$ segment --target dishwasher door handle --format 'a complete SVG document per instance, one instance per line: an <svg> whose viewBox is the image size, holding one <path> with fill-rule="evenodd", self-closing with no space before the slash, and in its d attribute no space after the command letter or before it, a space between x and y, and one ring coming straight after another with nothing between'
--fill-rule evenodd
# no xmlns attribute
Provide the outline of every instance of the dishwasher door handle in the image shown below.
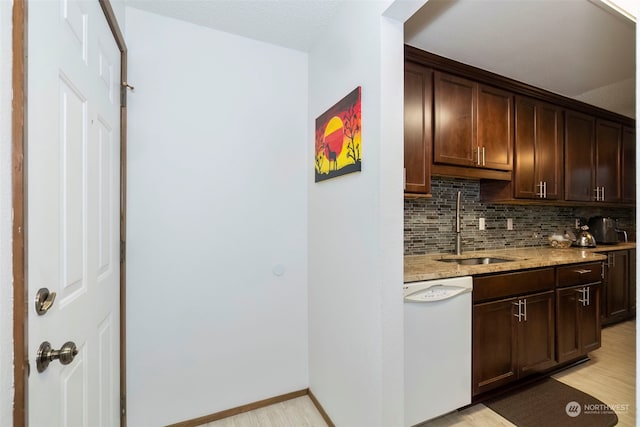
<svg viewBox="0 0 640 427"><path fill-rule="evenodd" d="M407 302L420 302L424 303L435 302L451 299L464 294L472 292L472 289L464 287L441 285L434 285L424 289L422 289L405 296L404 299Z"/></svg>

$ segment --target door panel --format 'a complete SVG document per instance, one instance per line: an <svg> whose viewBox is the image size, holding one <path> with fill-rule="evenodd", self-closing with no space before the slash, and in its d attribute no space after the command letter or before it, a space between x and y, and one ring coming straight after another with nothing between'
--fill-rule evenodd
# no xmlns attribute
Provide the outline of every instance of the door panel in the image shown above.
<svg viewBox="0 0 640 427"><path fill-rule="evenodd" d="M580 336L580 316L578 287L558 289L556 292L556 309L557 361L561 363L578 357L581 353Z"/></svg>
<svg viewBox="0 0 640 427"><path fill-rule="evenodd" d="M601 347L601 342L600 303L600 284L595 284L588 286L589 296L589 303L581 308L581 338L582 352L585 354Z"/></svg>
<svg viewBox="0 0 640 427"><path fill-rule="evenodd" d="M588 201L594 200L595 180L593 172L595 164L594 159L595 129L595 119L591 116L571 111L566 111L565 122L565 200Z"/></svg>
<svg viewBox="0 0 640 427"><path fill-rule="evenodd" d="M477 93L477 84L469 80L436 71L434 75L434 115L435 119L434 132L434 163L438 163L463 166L474 166L477 162L476 152L477 132L475 128L477 109L476 105Z"/></svg>
<svg viewBox="0 0 640 427"><path fill-rule="evenodd" d="M548 104L542 103L538 103L536 110L536 162L537 174L540 180L546 182L546 199L558 200L563 198L563 184L564 180L563 176L564 172L563 165L563 127L562 110L558 107Z"/></svg>
<svg viewBox="0 0 640 427"><path fill-rule="evenodd" d="M478 85L477 130L477 145L481 150L483 159L483 167L491 169L506 170L512 170L513 126L513 94L490 86Z"/></svg>
<svg viewBox="0 0 640 427"><path fill-rule="evenodd" d="M433 71L429 69L410 63L405 63L404 120L404 143L405 191L426 194L431 192L432 116L433 92Z"/></svg>
<svg viewBox="0 0 640 427"><path fill-rule="evenodd" d="M30 426L112 426L118 424L120 403L119 370L120 204L120 125L119 86L120 54L99 4L95 1L29 1L28 48L28 179L28 275L29 303L28 326L30 368L28 402ZM70 364L64 365L55 359L41 374L36 370L36 356L40 343L48 341L53 349L60 349L67 340L77 345L78 353ZM36 314L33 304L36 291L43 286L58 294L51 309L42 316Z"/></svg>
<svg viewBox="0 0 640 427"><path fill-rule="evenodd" d="M614 251L608 253L609 263L607 271L606 284L606 312L603 314L607 317L611 317L620 316L624 317L628 314L629 308L629 257L627 251Z"/></svg>
<svg viewBox="0 0 640 427"><path fill-rule="evenodd" d="M475 304L473 308L473 352L472 356L473 386L473 396L503 385L513 380L517 374L516 346L515 331L514 303L516 299L512 298L494 302Z"/></svg>
<svg viewBox="0 0 640 427"><path fill-rule="evenodd" d="M622 127L618 124L598 119L596 131L596 185L604 188L604 201L611 202L618 202L622 200L621 177L622 141Z"/></svg>
<svg viewBox="0 0 640 427"><path fill-rule="evenodd" d="M538 198L539 186L539 181L536 172L536 150L535 101L526 98L516 97L515 124L515 166L514 178L515 184L515 198Z"/></svg>
<svg viewBox="0 0 640 427"><path fill-rule="evenodd" d="M636 200L636 146L635 129L624 126L622 134L622 147L623 152L622 165L622 180L623 202L630 203L634 203Z"/></svg>
<svg viewBox="0 0 640 427"><path fill-rule="evenodd" d="M526 319L517 323L520 330L518 335L520 376L548 369L555 364L555 309L554 291L549 291L541 294L530 295L524 298L526 306Z"/></svg>

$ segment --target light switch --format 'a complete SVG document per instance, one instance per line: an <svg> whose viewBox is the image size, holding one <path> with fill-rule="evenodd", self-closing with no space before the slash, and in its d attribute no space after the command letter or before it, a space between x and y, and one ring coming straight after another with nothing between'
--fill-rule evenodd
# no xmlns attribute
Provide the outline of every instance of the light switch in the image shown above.
<svg viewBox="0 0 640 427"><path fill-rule="evenodd" d="M479 230L485 230L485 218L479 218Z"/></svg>
<svg viewBox="0 0 640 427"><path fill-rule="evenodd" d="M507 221L507 230L513 230L513 220L512 218L508 218Z"/></svg>

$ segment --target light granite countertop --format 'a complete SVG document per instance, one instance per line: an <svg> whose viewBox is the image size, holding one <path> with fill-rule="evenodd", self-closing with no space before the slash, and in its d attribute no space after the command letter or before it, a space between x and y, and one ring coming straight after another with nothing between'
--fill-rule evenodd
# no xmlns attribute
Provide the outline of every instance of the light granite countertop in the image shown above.
<svg viewBox="0 0 640 427"><path fill-rule="evenodd" d="M635 241L613 245L602 245L595 248L578 248L556 249L549 247L534 247L464 252L459 256L447 254L405 255L404 260L404 283L419 281L499 272L503 272L542 267L588 262L596 262L606 260L606 256L600 253L609 251L631 249L636 247ZM492 264L470 265L460 265L455 263L438 261L442 259L469 258L476 257L492 257L508 259L513 261Z"/></svg>

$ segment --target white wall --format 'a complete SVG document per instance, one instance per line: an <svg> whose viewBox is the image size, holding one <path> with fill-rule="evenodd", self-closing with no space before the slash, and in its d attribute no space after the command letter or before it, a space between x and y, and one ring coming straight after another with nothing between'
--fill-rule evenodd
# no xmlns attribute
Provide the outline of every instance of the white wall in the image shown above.
<svg viewBox="0 0 640 427"><path fill-rule="evenodd" d="M314 119L358 85L362 86L362 172L314 184L312 167L308 174L309 220L309 365L310 387L337 426L399 426L403 425L402 274L402 214L403 210L402 179L403 138L402 133L403 44L402 25L383 18L382 14L389 2L346 2L324 37L309 53L310 106L309 119L312 136Z"/></svg>
<svg viewBox="0 0 640 427"><path fill-rule="evenodd" d="M12 1L0 1L0 423L1 427L12 425L12 412L14 392L13 383L13 308L12 245L11 166L11 107L12 67Z"/></svg>
<svg viewBox="0 0 640 427"><path fill-rule="evenodd" d="M129 80L136 89L129 97L128 218L127 268L128 424L134 426L157 426L189 419L308 387L307 308L307 233L306 171L311 160L307 130L307 58L305 54L128 8L125 33L129 51ZM276 275L280 265L285 274Z"/></svg>

